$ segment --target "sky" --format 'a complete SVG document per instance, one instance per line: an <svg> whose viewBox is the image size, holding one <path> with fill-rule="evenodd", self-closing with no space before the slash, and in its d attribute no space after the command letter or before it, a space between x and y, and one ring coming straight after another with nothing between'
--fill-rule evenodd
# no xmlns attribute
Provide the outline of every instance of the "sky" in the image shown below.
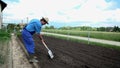
<svg viewBox="0 0 120 68"><path fill-rule="evenodd" d="M53 25L53 26L57 27L70 26L83 26L100 27L107 27L120 26L120 0L1 0L4 1L6 4L7 2L7 7L4 9L3 14L4 21L5 23L12 22L16 23L27 22L27 20L29 21L34 18L40 19L40 18L44 17L48 17L49 19L49 26Z"/></svg>

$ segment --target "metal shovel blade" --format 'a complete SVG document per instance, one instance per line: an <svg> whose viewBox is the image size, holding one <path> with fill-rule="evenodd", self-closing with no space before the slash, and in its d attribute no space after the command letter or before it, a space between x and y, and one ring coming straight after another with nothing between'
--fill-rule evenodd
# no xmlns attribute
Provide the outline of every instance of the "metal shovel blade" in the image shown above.
<svg viewBox="0 0 120 68"><path fill-rule="evenodd" d="M42 42L48 51L48 53L51 59L53 59L54 56L52 52L47 46L43 40Z"/></svg>
<svg viewBox="0 0 120 68"><path fill-rule="evenodd" d="M54 56L51 50L48 50L48 53L51 59L53 59Z"/></svg>

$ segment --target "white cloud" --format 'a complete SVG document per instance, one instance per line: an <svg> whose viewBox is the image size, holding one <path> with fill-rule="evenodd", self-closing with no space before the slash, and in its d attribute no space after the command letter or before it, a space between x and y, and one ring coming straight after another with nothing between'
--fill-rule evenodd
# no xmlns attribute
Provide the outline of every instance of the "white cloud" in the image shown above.
<svg viewBox="0 0 120 68"><path fill-rule="evenodd" d="M18 3L14 2L16 3L9 3L7 7L4 12L4 13L13 14L12 18L10 15L11 18L16 19L14 18L19 19L26 19L26 17L33 18L41 18L42 16L46 16L50 18L50 21L58 21L67 22L78 21L93 22L93 23L105 21L115 21L120 22L120 9L112 10L108 10L106 9L113 5L113 3L111 2L108 3L103 0L20 0L20 2ZM80 6L77 9L73 7L78 6Z"/></svg>
<svg viewBox="0 0 120 68"><path fill-rule="evenodd" d="M95 23L100 22L104 22L108 20L109 19L113 20L114 21L120 21L120 10L119 12L120 9L114 10L106 10L108 7L112 5L112 3L107 3L103 0L98 0L100 1L96 0L89 0L81 6L79 10L78 8L76 11L76 9L65 11L66 16L68 16L70 18L69 21L85 21Z"/></svg>

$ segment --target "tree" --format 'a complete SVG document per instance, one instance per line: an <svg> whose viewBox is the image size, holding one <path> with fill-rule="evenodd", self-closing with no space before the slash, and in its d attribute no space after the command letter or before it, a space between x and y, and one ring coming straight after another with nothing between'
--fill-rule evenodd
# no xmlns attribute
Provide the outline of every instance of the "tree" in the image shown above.
<svg viewBox="0 0 120 68"><path fill-rule="evenodd" d="M118 26L114 26L113 31L114 32L119 32L120 31Z"/></svg>
<svg viewBox="0 0 120 68"><path fill-rule="evenodd" d="M106 31L109 32L113 31L113 27L106 27Z"/></svg>
<svg viewBox="0 0 120 68"><path fill-rule="evenodd" d="M47 26L45 26L45 29L49 29L49 27Z"/></svg>
<svg viewBox="0 0 120 68"><path fill-rule="evenodd" d="M104 27L101 27L97 28L97 31L105 31L107 29Z"/></svg>
<svg viewBox="0 0 120 68"><path fill-rule="evenodd" d="M92 27L87 26L83 26L79 28L81 28L81 30L92 30Z"/></svg>
<svg viewBox="0 0 120 68"><path fill-rule="evenodd" d="M20 28L20 24L17 24L15 28L17 32L18 31L22 28Z"/></svg>
<svg viewBox="0 0 120 68"><path fill-rule="evenodd" d="M45 26L45 29L55 29L54 26Z"/></svg>
<svg viewBox="0 0 120 68"><path fill-rule="evenodd" d="M7 28L13 30L16 25L14 24L8 24Z"/></svg>
<svg viewBox="0 0 120 68"><path fill-rule="evenodd" d="M16 25L14 24L8 24L7 26L8 32L9 32L13 31Z"/></svg>
<svg viewBox="0 0 120 68"><path fill-rule="evenodd" d="M50 26L50 29L54 29L54 26Z"/></svg>

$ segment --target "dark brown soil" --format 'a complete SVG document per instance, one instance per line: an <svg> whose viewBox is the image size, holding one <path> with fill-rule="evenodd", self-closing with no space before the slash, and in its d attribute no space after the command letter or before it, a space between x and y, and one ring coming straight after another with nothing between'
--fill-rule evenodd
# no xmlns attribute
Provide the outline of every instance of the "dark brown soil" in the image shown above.
<svg viewBox="0 0 120 68"><path fill-rule="evenodd" d="M59 39L51 37L44 36L45 41L48 46L52 51L53 52L55 57L52 59L51 60L48 56L48 52L41 42L39 38L35 35L33 36L35 41L36 47L36 54L34 54L38 57L36 58L40 61L39 63L41 67L42 68L120 68L120 51L115 50L111 49L98 46L92 45L88 45L75 42L64 40ZM21 41L21 36L19 36L19 37Z"/></svg>

